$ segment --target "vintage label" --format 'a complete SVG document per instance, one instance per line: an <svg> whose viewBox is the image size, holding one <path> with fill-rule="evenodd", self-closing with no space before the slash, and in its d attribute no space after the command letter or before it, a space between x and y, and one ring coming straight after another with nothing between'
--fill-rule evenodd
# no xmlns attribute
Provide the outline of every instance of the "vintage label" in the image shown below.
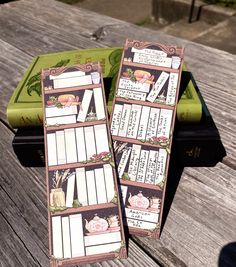
<svg viewBox="0 0 236 267"><path fill-rule="evenodd" d="M148 126L150 110L152 108L145 106L143 106L142 109L141 117L138 129L137 139L141 140L145 140L146 138L147 126Z"/></svg>
<svg viewBox="0 0 236 267"><path fill-rule="evenodd" d="M126 136L128 127L129 121L131 110L131 108L132 106L128 104L124 104L123 109L122 115L121 117L119 129L118 136L126 137L124 136Z"/></svg>
<svg viewBox="0 0 236 267"><path fill-rule="evenodd" d="M147 166L147 169L145 177L145 183L153 184L155 183L157 167L158 153L158 151L150 150L149 155Z"/></svg>
<svg viewBox="0 0 236 267"><path fill-rule="evenodd" d="M138 129L139 125L139 122L141 114L142 107L141 105L137 105L133 104L132 107L129 120L127 134L126 136L129 138L136 138L137 136Z"/></svg>
<svg viewBox="0 0 236 267"><path fill-rule="evenodd" d="M154 85L152 89L147 97L147 100L151 102L154 102L164 85L169 77L169 74L163 71Z"/></svg>
<svg viewBox="0 0 236 267"><path fill-rule="evenodd" d="M150 140L149 139L156 136L157 132L158 123L160 111L160 109L155 108L151 108L150 112L150 116L149 116L147 129L146 136L146 140Z"/></svg>
<svg viewBox="0 0 236 267"><path fill-rule="evenodd" d="M111 129L111 134L114 135L118 135L118 133L120 125L121 118L122 114L123 106L124 105L116 104L115 105L112 118Z"/></svg>
<svg viewBox="0 0 236 267"><path fill-rule="evenodd" d="M160 149L159 152L156 168L156 173L155 184L158 184L163 181L163 180L165 176L166 161L167 157L167 151L164 149Z"/></svg>
<svg viewBox="0 0 236 267"><path fill-rule="evenodd" d="M121 157L118 167L118 172L119 178L122 178L122 176L124 172L126 166L129 159L130 153L131 153L131 149L129 146L126 150L125 148L124 150Z"/></svg>
<svg viewBox="0 0 236 267"><path fill-rule="evenodd" d="M157 132L157 137L164 137L169 138L170 136L170 132L172 117L173 111L171 110L161 109L159 120Z"/></svg>
<svg viewBox="0 0 236 267"><path fill-rule="evenodd" d="M127 79L121 78L119 82L119 86L118 87L122 89L131 90L132 90L140 92L148 93L150 88L150 84L146 83L134 82L129 79Z"/></svg>
<svg viewBox="0 0 236 267"><path fill-rule="evenodd" d="M138 182L143 182L145 181L145 177L147 166L149 154L149 151L148 150L144 150L142 149L140 154L139 163L138 172L136 180Z"/></svg>
<svg viewBox="0 0 236 267"><path fill-rule="evenodd" d="M122 89L118 89L117 92L117 96L120 97L126 98L129 99L138 100L145 101L146 99L146 93L145 93L134 91Z"/></svg>
<svg viewBox="0 0 236 267"><path fill-rule="evenodd" d="M132 147L129 166L128 173L128 175L130 179L130 180L134 181L136 180L137 172L138 172L139 160L141 149L141 145L133 145Z"/></svg>
<svg viewBox="0 0 236 267"><path fill-rule="evenodd" d="M150 65L159 66L170 68L172 63L172 59L167 57L156 57L156 55L144 54L139 53L135 53L133 58L133 62L137 63Z"/></svg>
<svg viewBox="0 0 236 267"><path fill-rule="evenodd" d="M167 90L166 104L171 105L173 105L175 102L176 96L176 92L178 81L178 74L176 73L171 73L169 77L168 89Z"/></svg>

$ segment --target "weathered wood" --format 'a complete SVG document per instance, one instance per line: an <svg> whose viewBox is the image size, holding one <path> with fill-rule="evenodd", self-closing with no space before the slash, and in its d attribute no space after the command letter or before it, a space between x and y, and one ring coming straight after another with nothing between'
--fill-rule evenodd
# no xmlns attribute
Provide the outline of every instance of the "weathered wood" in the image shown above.
<svg viewBox="0 0 236 267"><path fill-rule="evenodd" d="M220 163L214 168L186 168L183 174L163 231L161 236L161 240L157 242L146 238L134 238L144 247L158 258L161 264L169 266L216 266L219 258L222 247L235 240L236 236L235 214L236 198L236 180L235 182L236 171ZM235 266L235 260L228 266Z"/></svg>
<svg viewBox="0 0 236 267"><path fill-rule="evenodd" d="M0 215L0 234L1 238L0 255L1 259L0 262L2 267L15 266L26 266L25 264L27 264L27 266L36 266L37 265L37 261L33 258L29 251L26 250L21 240L14 231L9 223L1 213ZM2 200L2 197L6 198L1 194L2 192L0 191L1 196L0 200Z"/></svg>
<svg viewBox="0 0 236 267"><path fill-rule="evenodd" d="M235 105L236 99L236 82L234 78L236 66L236 56L222 51L139 27L114 19L52 1L22 0L0 6L0 62L1 96L0 119L6 122L5 109L11 95L18 82L34 56L42 53L82 48L122 45L126 37L176 44L186 46L186 61L196 80L216 123L227 151L228 156L214 168L186 168L183 173L178 186L177 173L169 179L166 199L166 203L170 203L174 197L170 210L166 207L167 218L162 233L160 241L154 241L147 238L134 238L135 242L146 250L146 255L131 239L128 260L118 260L94 264L91 266L158 266L147 254L150 255L164 266L216 266L222 247L236 240L236 228L234 216L236 205L236 165L235 161L236 153L236 109ZM13 135L4 125L0 124L1 131L0 158L0 182L1 186L0 197L2 236L0 264L4 266L47 266L48 262L47 251L47 216L44 168L23 168L18 162L11 147L11 142ZM103 26L107 33L101 40L95 41L90 39L92 33ZM225 262L235 251L233 247L224 254L225 266L236 266L235 261Z"/></svg>
<svg viewBox="0 0 236 267"><path fill-rule="evenodd" d="M46 186L45 172L44 168L24 168L19 164L11 146L11 141L14 134L1 123L0 124L1 137L0 150L1 165L0 172L0 221L1 225L0 229L1 237L0 256L0 266L40 266L44 267L49 265L48 250L47 219ZM124 260L119 260L104 262L100 264L86 265L88 266L143 266L147 263L150 266L160 266L144 253L133 241L129 241L129 258Z"/></svg>

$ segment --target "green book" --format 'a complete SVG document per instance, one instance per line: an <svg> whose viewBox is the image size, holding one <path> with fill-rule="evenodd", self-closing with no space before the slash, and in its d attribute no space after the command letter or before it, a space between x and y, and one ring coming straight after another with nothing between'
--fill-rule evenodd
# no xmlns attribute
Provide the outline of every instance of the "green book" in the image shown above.
<svg viewBox="0 0 236 267"><path fill-rule="evenodd" d="M40 73L42 68L69 66L73 66L73 65L99 61L102 66L104 78L109 78L112 80L109 92L108 103L108 110L111 106L114 94L116 81L119 69L122 52L122 48L115 48L101 48L78 50L63 52L41 55L35 57L22 78L14 92L9 102L7 109L7 117L10 125L14 128L33 126L40 126L43 122L43 117L41 93L41 88ZM190 81L182 95L177 108L177 116L179 121L194 122L200 121L202 108L201 103L195 90Z"/></svg>
<svg viewBox="0 0 236 267"><path fill-rule="evenodd" d="M202 114L202 106L197 92L194 85L193 84L192 80L186 80L187 84L185 84L185 81L181 81L182 85L185 89L182 94L179 100L177 107L177 118L179 122L184 122L188 123L189 122L198 122L201 120ZM185 63L183 66L183 71L182 80L184 77L184 71L188 71Z"/></svg>

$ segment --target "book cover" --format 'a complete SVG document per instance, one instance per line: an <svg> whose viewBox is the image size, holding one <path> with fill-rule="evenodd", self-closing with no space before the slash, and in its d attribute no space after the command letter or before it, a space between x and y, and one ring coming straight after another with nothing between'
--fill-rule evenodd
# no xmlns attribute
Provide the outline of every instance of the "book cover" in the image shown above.
<svg viewBox="0 0 236 267"><path fill-rule="evenodd" d="M67 67L44 69L42 71L43 104L44 116L44 135L47 189L49 232L49 248L51 260L51 266L59 266L90 263L98 261L127 257L125 240L116 174L106 103L100 63L88 63Z"/></svg>
<svg viewBox="0 0 236 267"><path fill-rule="evenodd" d="M9 102L7 109L7 117L10 124L13 128L32 126L39 126L43 123L42 100L42 95L40 81L40 75L41 69L46 68L55 67L70 66L78 64L82 64L92 62L99 61L102 67L103 77L112 77L111 89L116 81L116 77L119 67L122 50L121 48L97 48L93 49L78 50L63 52L42 55L35 57L16 88Z"/></svg>
<svg viewBox="0 0 236 267"><path fill-rule="evenodd" d="M118 175L120 180L124 209L124 222L128 227L130 233L135 235L148 236L154 238L159 238L164 202L166 184L176 112L184 54L184 49L180 47L127 39L125 43L116 88L116 93L113 102L113 108L111 116L111 131Z"/></svg>
<svg viewBox="0 0 236 267"><path fill-rule="evenodd" d="M41 55L34 58L31 64L25 73L14 92L9 102L7 109L7 117L10 124L13 128L33 126L39 126L43 124L42 115L42 100L40 82L40 72L42 68L68 66L96 61L100 61L103 71L103 77L109 81L109 86L106 86L106 81L105 84L106 90L109 94L106 92L108 101L108 110L111 111L112 102L114 95L115 85L119 69L120 61L122 52L122 48L96 48L94 49L90 49L78 50L56 53ZM179 121L198 121L201 116L201 106L199 100L192 87L185 85L186 91L182 96L177 108L177 116Z"/></svg>

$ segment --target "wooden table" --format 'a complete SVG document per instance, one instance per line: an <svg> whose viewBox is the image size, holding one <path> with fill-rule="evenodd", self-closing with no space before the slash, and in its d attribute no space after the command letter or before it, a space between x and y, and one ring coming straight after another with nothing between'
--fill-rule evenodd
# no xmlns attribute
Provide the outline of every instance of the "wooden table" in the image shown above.
<svg viewBox="0 0 236 267"><path fill-rule="evenodd" d="M235 77L236 65L236 56L225 52L153 31L57 2L44 0L24 0L0 5L0 82L1 98L0 113L1 119L0 166L0 266L48 266L47 208L46 199L45 173L44 168L25 168L20 165L15 156L11 144L14 134L6 119L6 106L13 91L34 56L44 53L82 48L114 46L122 46L126 37L172 44L182 45L186 47L186 59L189 68L193 73L217 125L227 152L227 157L214 168L185 168L178 184L174 178L168 181L168 192L166 202L171 204L170 210L168 204L166 210L167 218L164 225L160 240L151 240L147 238L133 237L129 239L129 258L125 260L119 260L95 264L92 266L172 266L176 267L191 266L236 266L236 222L235 218L236 204L236 135L235 131L236 117L236 81ZM104 28L107 33L102 40L97 33L98 40L92 40L91 36L94 32L98 33ZM177 189L175 194L175 185Z"/></svg>

